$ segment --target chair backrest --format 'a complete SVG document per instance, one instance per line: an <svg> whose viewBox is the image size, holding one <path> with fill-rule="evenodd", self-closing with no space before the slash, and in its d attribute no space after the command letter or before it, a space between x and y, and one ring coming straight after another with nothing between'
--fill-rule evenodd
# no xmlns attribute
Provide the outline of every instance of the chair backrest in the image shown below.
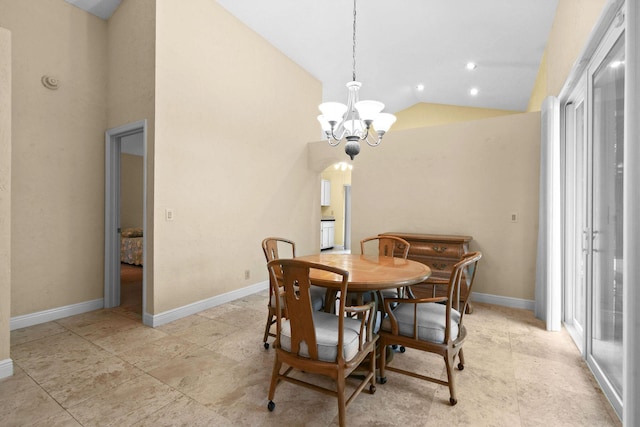
<svg viewBox="0 0 640 427"><path fill-rule="evenodd" d="M268 262L268 267L274 283L279 271L283 271L281 282L284 287L285 302L291 329L291 353L298 355L302 343L305 343L308 349L309 359L318 360L318 350L313 317L313 309L310 292L311 281L310 276L312 269L321 270L335 274L340 280L340 291L342 295L346 295L349 272L334 267L293 259L279 259ZM337 331L342 331L344 327L345 303L345 298L341 298L337 312L339 325ZM339 364L343 358L344 336L339 333L338 340L337 355ZM277 328L276 347L280 347L279 341L282 328L282 319L277 317ZM277 310L280 310L281 299L277 298Z"/></svg>
<svg viewBox="0 0 640 427"><path fill-rule="evenodd" d="M401 238L393 236L374 236L363 239L360 241L361 253L365 254L366 246L372 246L370 245L365 245L369 242L373 242L377 241L378 245L378 255L383 256L394 256L405 259L407 258L410 246L409 242Z"/></svg>
<svg viewBox="0 0 640 427"><path fill-rule="evenodd" d="M451 318L450 314L452 308L456 310L460 313L460 319L458 323L462 325L462 320L467 308L471 294L471 289L476 277L478 263L482 256L481 252L477 251L464 254L461 260L453 266L447 290L447 335L449 330L449 322ZM460 306L460 299L461 295L468 295L464 301L462 306ZM464 288L467 292L461 292Z"/></svg>
<svg viewBox="0 0 640 427"><path fill-rule="evenodd" d="M265 238L262 242L262 246L265 257L267 262L280 258L279 253L279 249L286 249L286 258L295 258L295 243L292 241L284 238L274 237Z"/></svg>

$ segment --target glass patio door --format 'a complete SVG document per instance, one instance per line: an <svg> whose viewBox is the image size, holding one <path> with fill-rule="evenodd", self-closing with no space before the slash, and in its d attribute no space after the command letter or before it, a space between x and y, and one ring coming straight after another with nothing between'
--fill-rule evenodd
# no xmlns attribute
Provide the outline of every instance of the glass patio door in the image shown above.
<svg viewBox="0 0 640 427"><path fill-rule="evenodd" d="M564 172L563 176L564 224L564 256L563 320L566 328L586 359L587 363L619 416L622 414L623 315L623 214L624 126L625 40L623 28L611 28L594 54L582 77L577 83L564 104Z"/></svg>
<svg viewBox="0 0 640 427"><path fill-rule="evenodd" d="M622 301L624 284L622 275L623 251L623 179L624 159L623 155L624 133L624 38L622 34L615 42L592 74L593 122L592 198L592 260L591 323L587 360L601 382L606 384L611 390L604 390L611 400L622 400Z"/></svg>

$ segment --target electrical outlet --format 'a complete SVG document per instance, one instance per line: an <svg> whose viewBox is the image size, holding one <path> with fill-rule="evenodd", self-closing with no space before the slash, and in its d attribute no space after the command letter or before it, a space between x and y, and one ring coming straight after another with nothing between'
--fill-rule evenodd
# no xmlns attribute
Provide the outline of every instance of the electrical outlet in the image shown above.
<svg viewBox="0 0 640 427"><path fill-rule="evenodd" d="M174 210L169 208L166 208L165 211L165 220L168 221L173 221L174 219Z"/></svg>
<svg viewBox="0 0 640 427"><path fill-rule="evenodd" d="M510 215L510 221L513 223L517 223L519 219L519 216L517 212L512 212Z"/></svg>
<svg viewBox="0 0 640 427"><path fill-rule="evenodd" d="M250 270L245 270L244 274L245 278L245 280L250 279Z"/></svg>

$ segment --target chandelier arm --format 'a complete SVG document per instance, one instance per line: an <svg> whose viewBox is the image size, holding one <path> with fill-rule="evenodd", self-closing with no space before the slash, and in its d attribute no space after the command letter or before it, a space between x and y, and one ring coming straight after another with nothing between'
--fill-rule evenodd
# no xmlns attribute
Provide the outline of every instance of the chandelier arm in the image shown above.
<svg viewBox="0 0 640 427"><path fill-rule="evenodd" d="M377 141L371 141L369 137L369 133L367 130L367 135L366 133L365 138L363 138L369 146L374 147L378 146L381 143L382 139L382 135L378 135Z"/></svg>
<svg viewBox="0 0 640 427"><path fill-rule="evenodd" d="M338 129L342 127L342 132L338 138L335 134L334 128L333 130L332 128L330 136L334 141L333 143L330 138L328 141L329 145L333 147L339 145L342 140L345 136L347 130L343 128L345 127L339 126L336 128Z"/></svg>

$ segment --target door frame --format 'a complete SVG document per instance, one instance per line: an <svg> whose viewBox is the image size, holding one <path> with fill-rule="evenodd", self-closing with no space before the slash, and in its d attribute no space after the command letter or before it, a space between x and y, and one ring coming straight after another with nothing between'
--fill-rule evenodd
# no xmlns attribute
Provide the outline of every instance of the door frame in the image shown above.
<svg viewBox="0 0 640 427"><path fill-rule="evenodd" d="M351 184L349 184L344 186L344 243L344 249L350 251L351 249L351 217L352 213L351 204Z"/></svg>
<svg viewBox="0 0 640 427"><path fill-rule="evenodd" d="M587 176L590 154L589 141L590 133L588 127L589 104L587 93L587 78L586 72L562 105L562 119L563 135L561 140L563 157L562 161L563 215L562 233L563 245L563 293L562 322L582 354L585 354L587 336L586 331L590 319L586 304L589 297L590 270L588 253L591 241L587 236L589 226L587 208L590 204L590 190ZM581 285L584 292L584 316L582 324L577 328L574 315L577 310L575 303L576 290ZM579 142L576 137L577 131L578 109L582 107L582 138ZM581 262L583 269L581 277L579 266ZM577 186L581 181L583 186Z"/></svg>
<svg viewBox="0 0 640 427"><path fill-rule="evenodd" d="M104 276L104 308L111 308L120 305L120 171L122 138L133 134L142 133L143 143L143 263L142 306L143 322L146 317L147 274L145 272L147 261L147 120L142 120L109 129L105 133L105 253Z"/></svg>

